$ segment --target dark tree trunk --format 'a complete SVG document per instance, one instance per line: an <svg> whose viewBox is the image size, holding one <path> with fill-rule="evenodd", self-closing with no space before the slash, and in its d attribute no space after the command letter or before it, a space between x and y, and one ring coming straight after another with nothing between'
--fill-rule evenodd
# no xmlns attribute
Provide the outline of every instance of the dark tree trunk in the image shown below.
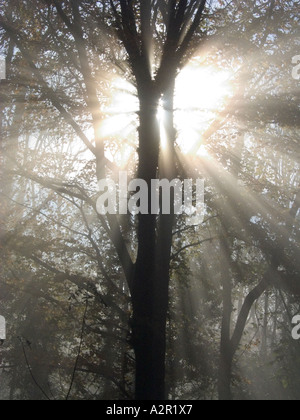
<svg viewBox="0 0 300 420"><path fill-rule="evenodd" d="M232 399L231 386L232 372L233 356L231 352L228 348L223 348L221 353L219 369L218 388L219 400L224 401L231 401Z"/></svg>
<svg viewBox="0 0 300 420"><path fill-rule="evenodd" d="M230 251L225 234L223 234L220 245L221 249L221 259L223 270L222 278L223 296L223 310L221 336L220 357L218 385L219 400L232 400L231 387L231 373L233 361L233 354L231 342L231 326L232 304L232 287L230 265Z"/></svg>
<svg viewBox="0 0 300 420"><path fill-rule="evenodd" d="M141 111L140 116L139 172L139 177L147 182L149 193L149 215L139 215L138 241L139 246L133 283L133 340L136 359L136 400L166 400L165 371L166 343L166 328L169 297L170 264L172 241L172 231L174 216L172 205L170 215L151 215L151 180L159 177L158 168L162 177L172 179L174 172L171 152L168 158L169 165L167 169L159 156L160 146L160 130L157 115L159 97L153 92L143 90L140 94ZM172 105L166 114L166 128L170 145L174 144L173 115ZM174 89L174 83L171 89L166 93L168 106L173 103ZM173 193L171 195L171 203L174 203Z"/></svg>
<svg viewBox="0 0 300 420"><path fill-rule="evenodd" d="M158 96L149 90L139 91L140 105L139 154L139 169L138 176L147 182L149 197L149 215L139 215L138 240L138 252L133 282L132 294L133 310L133 342L136 359L136 400L161 400L165 398L164 383L165 332L163 315L155 313L162 303L157 302L156 271L156 224L157 216L151 214L151 180L157 178L160 139L159 126L157 118ZM168 296L160 298L163 304L168 305L164 302Z"/></svg>
<svg viewBox="0 0 300 420"><path fill-rule="evenodd" d="M149 191L149 210L151 206L151 180L157 178L159 165L160 135L157 114L159 99L169 88L176 77L177 71L182 67L189 49L193 50L192 42L199 26L207 1L203 0L192 9L184 0L177 8L176 2L171 2L169 10L164 14L166 35L162 50L161 64L154 77L152 73L151 58L152 37L154 36L155 21L152 17L152 2L141 2L139 14L133 6L133 2L120 1L120 9L110 2L117 26L119 38L127 51L131 68L136 80L140 105L139 154L139 178L146 181ZM166 327L168 304L169 274L172 237L173 214L166 217L148 214L139 216L138 239L138 254L130 287L133 307L132 336L136 359L136 399L141 400L155 399L160 400L165 399L165 373ZM173 102L174 89L170 89L168 98ZM154 15L159 11L164 8L159 6Z"/></svg>

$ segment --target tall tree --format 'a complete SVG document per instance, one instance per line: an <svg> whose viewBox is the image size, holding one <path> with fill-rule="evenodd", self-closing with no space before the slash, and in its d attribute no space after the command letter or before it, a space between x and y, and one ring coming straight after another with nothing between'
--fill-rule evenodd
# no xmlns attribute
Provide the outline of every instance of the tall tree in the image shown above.
<svg viewBox="0 0 300 420"><path fill-rule="evenodd" d="M136 3L123 1L111 3L116 21L118 35L125 46L136 82L140 106L139 149L138 177L147 182L149 194L149 214L139 216L138 237L138 252L133 275L132 286L133 320L132 325L134 346L136 358L136 399L165 399L165 364L166 342L166 323L169 300L168 296L170 273L169 275L172 240L172 214L168 217L161 216L159 225L157 225L157 216L151 213L151 180L156 179L158 174L161 139L157 115L160 98L169 95L169 104L172 108L175 80L179 70L183 65L187 54L191 52L192 42L198 31L206 4L206 0L194 2L183 1L155 2L153 6L148 2L141 1ZM156 18L160 12L163 16L163 23L166 28L162 45L162 55L157 69L153 68L151 61L152 40L158 23ZM175 139L173 135L169 141L173 148ZM177 173L174 166L170 173Z"/></svg>

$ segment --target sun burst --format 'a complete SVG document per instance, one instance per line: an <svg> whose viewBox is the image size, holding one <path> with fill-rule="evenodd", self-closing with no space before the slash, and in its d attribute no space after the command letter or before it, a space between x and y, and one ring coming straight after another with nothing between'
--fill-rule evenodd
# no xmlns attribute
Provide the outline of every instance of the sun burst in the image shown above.
<svg viewBox="0 0 300 420"><path fill-rule="evenodd" d="M230 72L226 71L222 71L214 67L205 67L197 65L192 65L185 68L180 74L177 79L175 101L175 123L178 133L178 144L184 153L188 153L195 148L195 144L199 144L198 154L204 157L209 155L205 146L201 142L201 138L203 134L209 127L215 119L218 112L222 110L233 91Z"/></svg>
<svg viewBox="0 0 300 420"><path fill-rule="evenodd" d="M218 112L222 110L233 91L230 72L219 69L213 66L205 66L193 63L182 70L177 79L176 84L174 117L175 125L178 134L177 143L184 154L194 153L202 157L209 158L209 153L206 146L201 141L202 136L216 118ZM138 111L139 107L136 89L132 84L121 78L116 78L112 83L109 103L105 110L106 117L103 122L101 132L103 138L119 144L120 151L112 159L121 166L125 167L128 160L132 155L132 149L137 147ZM166 149L167 141L164 126L164 120L165 110L160 102L157 115L161 128L161 141L162 151ZM124 150L129 147L131 152ZM108 150L111 159L111 154Z"/></svg>

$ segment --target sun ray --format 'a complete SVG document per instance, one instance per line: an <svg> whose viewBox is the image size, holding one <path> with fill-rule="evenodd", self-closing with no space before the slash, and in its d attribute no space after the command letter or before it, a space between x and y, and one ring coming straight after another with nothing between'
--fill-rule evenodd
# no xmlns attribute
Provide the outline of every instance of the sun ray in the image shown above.
<svg viewBox="0 0 300 420"><path fill-rule="evenodd" d="M225 106L228 100L233 94L232 75L229 71L221 70L217 67L200 64L196 59L191 64L184 68L177 78L175 91L174 122L177 133L177 144L184 154L192 154L204 158L210 159L209 151L205 144L203 136L217 118L218 114ZM136 89L132 84L118 76L111 84L110 95L107 105L104 110L105 116L101 128L102 137L119 146L120 152L113 156L111 150L107 152L110 156L119 166L124 168L132 154L132 148L137 148L138 111L139 107ZM157 117L160 125L161 135L161 146L163 153L167 153L168 142L165 124L166 114L169 110L164 109L162 101L158 108ZM131 150L126 152L127 147Z"/></svg>
<svg viewBox="0 0 300 420"><path fill-rule="evenodd" d="M228 99L233 93L233 87L231 81L232 73L211 66L207 67L194 64L185 68L177 78L175 102L175 122L178 133L178 143L183 153L193 152L203 156L207 156L208 152L201 140L202 135L211 125L216 118L219 111L223 109ZM195 144L197 149L195 150Z"/></svg>

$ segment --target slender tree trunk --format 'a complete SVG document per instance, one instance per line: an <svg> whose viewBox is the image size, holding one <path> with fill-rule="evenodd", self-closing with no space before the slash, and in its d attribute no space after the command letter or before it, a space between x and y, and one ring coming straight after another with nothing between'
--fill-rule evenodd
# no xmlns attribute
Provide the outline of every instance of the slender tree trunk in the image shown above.
<svg viewBox="0 0 300 420"><path fill-rule="evenodd" d="M268 343L268 326L269 306L269 291L267 290L265 294L264 314L264 319L262 333L262 334L261 355L262 359L266 359L267 355Z"/></svg>
<svg viewBox="0 0 300 420"><path fill-rule="evenodd" d="M233 353L231 343L231 326L232 304L232 287L230 267L230 250L225 236L223 236L220 243L221 249L221 261L223 269L222 279L223 295L223 310L221 334L220 356L219 369L218 386L219 400L232 400L231 387L231 381L233 358Z"/></svg>
<svg viewBox="0 0 300 420"><path fill-rule="evenodd" d="M233 355L229 347L223 348L221 350L220 362L219 367L218 388L219 400L224 401L231 401L232 399L231 387L232 371L233 359Z"/></svg>

